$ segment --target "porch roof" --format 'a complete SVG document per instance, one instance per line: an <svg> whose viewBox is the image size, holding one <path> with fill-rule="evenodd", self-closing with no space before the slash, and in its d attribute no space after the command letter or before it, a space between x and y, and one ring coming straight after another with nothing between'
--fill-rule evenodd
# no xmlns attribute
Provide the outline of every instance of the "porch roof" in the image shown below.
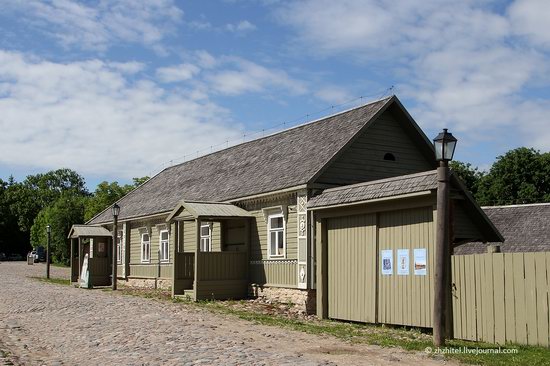
<svg viewBox="0 0 550 366"><path fill-rule="evenodd" d="M190 217L195 218L207 217L214 218L234 218L243 217L241 218L253 217L253 215L247 211L239 207L229 203L213 202L189 201L181 201L174 209L167 218L166 221L181 219Z"/></svg>
<svg viewBox="0 0 550 366"><path fill-rule="evenodd" d="M69 239L73 238L84 237L111 237L112 233L104 227L100 226L78 225L73 225L70 230L68 236Z"/></svg>

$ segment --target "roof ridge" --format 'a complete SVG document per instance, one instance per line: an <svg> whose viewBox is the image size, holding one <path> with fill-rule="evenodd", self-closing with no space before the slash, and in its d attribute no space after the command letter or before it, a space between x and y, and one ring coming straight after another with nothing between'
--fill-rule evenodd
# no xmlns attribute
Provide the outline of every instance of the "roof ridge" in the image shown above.
<svg viewBox="0 0 550 366"><path fill-rule="evenodd" d="M313 120L272 133L249 141L247 141L212 152L171 166L163 169L161 172L167 170L189 163L196 160L204 158L208 156L216 154L247 144L259 141L263 139L269 138L279 134L287 132L292 130L309 126L313 124L321 122L326 120L340 115L346 113L366 107L373 104L388 100L394 97L394 95L390 96L367 102L367 103L354 107L329 115L324 116L317 119Z"/></svg>
<svg viewBox="0 0 550 366"><path fill-rule="evenodd" d="M363 186L365 186L382 183L403 180L421 176L425 176L433 174L436 174L437 170L431 170L427 171L398 176L370 181L363 182L352 184L336 187L326 189L322 192L330 192Z"/></svg>
<svg viewBox="0 0 550 366"><path fill-rule="evenodd" d="M481 206L482 209L501 208L508 208L523 207L542 206L550 206L550 203L546 202L542 202L540 203L518 204L506 205L486 206Z"/></svg>

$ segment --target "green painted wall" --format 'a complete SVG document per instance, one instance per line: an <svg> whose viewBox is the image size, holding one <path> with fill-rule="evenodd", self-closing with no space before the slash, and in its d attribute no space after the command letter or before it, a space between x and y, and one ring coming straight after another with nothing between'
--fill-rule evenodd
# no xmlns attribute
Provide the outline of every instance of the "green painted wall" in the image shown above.
<svg viewBox="0 0 550 366"><path fill-rule="evenodd" d="M365 131L348 149L343 152L317 180L318 183L344 185L425 171L433 169L433 161L429 161L419 150L416 144L406 131L390 112L386 111L369 127ZM396 157L395 161L384 160L385 153L391 153Z"/></svg>

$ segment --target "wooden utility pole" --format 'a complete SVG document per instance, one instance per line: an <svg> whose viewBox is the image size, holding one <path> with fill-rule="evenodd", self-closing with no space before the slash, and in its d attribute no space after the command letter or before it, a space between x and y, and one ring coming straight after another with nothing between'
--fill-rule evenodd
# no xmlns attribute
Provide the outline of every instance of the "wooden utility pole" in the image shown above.
<svg viewBox="0 0 550 366"><path fill-rule="evenodd" d="M447 332L445 328L446 322L446 315L448 308L447 303L448 299L447 292L449 290L447 285L448 279L446 266L448 262L448 256L450 255L449 230L449 170L447 161L440 161L440 165L437 170L438 185L437 196L437 225L435 255L434 292L433 327L433 335L434 345L438 347L445 345L445 336Z"/></svg>

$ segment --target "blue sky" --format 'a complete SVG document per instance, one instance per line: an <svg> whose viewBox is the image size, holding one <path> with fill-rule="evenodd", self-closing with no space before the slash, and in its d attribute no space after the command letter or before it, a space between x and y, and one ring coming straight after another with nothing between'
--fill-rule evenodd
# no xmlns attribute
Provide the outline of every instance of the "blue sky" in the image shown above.
<svg viewBox="0 0 550 366"><path fill-rule="evenodd" d="M102 180L128 182L134 177L154 174L166 166L215 150L393 93L398 96L430 139L446 126L459 138L456 158L487 169L497 156L520 145L550 151L550 72L550 6L545 0L485 1L416 0L404 1L387 0L225 1L67 1L3 0L0 24L0 178L5 179L12 174L20 181L27 175L62 167L73 168L85 177L91 190Z"/></svg>

